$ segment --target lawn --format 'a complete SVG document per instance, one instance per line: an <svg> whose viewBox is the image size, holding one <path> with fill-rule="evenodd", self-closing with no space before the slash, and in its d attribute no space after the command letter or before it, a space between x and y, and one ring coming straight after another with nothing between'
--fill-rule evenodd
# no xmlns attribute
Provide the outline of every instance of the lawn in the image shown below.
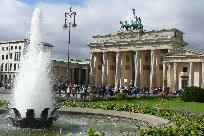
<svg viewBox="0 0 204 136"><path fill-rule="evenodd" d="M157 99L139 99L123 100L108 100L111 102L121 104L140 104L150 106L159 106L165 108L169 108L182 109L186 109L191 112L198 113L204 113L204 103L190 102L185 102L180 100L182 99L178 98L170 98L166 99L161 98Z"/></svg>

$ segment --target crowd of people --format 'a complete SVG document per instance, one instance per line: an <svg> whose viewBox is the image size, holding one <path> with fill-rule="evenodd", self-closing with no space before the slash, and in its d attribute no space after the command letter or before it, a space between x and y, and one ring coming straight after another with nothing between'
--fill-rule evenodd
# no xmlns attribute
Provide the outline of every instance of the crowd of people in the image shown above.
<svg viewBox="0 0 204 136"><path fill-rule="evenodd" d="M53 85L53 91L55 91L59 93L60 94L65 93L66 95L66 97L70 97L70 93L71 94L74 96L78 93L83 93L85 97L91 93L96 93L101 96L109 95L112 96L116 95L118 93L122 93L120 92L126 93L129 95L136 95L140 94L151 95L149 94L155 95L164 92L169 93L169 89L167 87L167 90L163 90L163 88L161 87L154 87L156 88L152 91L150 91L148 87L140 87L126 86L118 87L113 85L105 86L91 85L93 86L87 85L75 85L73 84L68 86L66 83L58 83Z"/></svg>

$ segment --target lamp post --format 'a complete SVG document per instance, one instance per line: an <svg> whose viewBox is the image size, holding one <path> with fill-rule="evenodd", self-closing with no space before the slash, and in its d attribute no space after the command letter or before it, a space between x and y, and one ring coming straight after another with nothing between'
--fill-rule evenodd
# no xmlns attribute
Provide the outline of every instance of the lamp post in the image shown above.
<svg viewBox="0 0 204 136"><path fill-rule="evenodd" d="M68 27L68 35L69 33L68 38L68 54L67 58L68 56L67 60L68 58L67 71L67 77L66 75L67 79L67 83L69 86L69 52L71 39L70 38L70 29L71 27L75 28L77 26L75 22L75 20L76 12L74 12L72 11L72 7L70 7L70 11L67 13L65 13L65 25L64 23L63 28L65 31ZM74 19L73 24L71 20L71 19L73 18Z"/></svg>

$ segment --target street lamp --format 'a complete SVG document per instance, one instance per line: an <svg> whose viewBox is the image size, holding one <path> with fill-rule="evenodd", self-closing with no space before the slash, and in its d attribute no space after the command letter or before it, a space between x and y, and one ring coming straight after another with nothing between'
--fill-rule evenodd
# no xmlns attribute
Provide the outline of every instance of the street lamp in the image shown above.
<svg viewBox="0 0 204 136"><path fill-rule="evenodd" d="M68 46L68 58L67 73L67 77L66 75L67 79L67 83L69 86L69 55L70 41L71 40L70 37L70 29L71 27L74 28L77 26L75 22L75 20L76 12L74 12L72 11L72 7L70 7L70 11L67 13L65 13L65 25L64 23L63 28L65 31L68 27L69 34L68 39L69 37ZM72 24L71 19L72 18L73 18L74 16L74 20Z"/></svg>

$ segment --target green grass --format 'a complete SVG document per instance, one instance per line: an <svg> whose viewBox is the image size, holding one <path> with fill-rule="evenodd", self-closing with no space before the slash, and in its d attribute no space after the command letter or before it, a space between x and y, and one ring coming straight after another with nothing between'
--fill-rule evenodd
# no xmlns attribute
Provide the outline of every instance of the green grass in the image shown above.
<svg viewBox="0 0 204 136"><path fill-rule="evenodd" d="M140 104L150 106L158 106L164 108L169 108L182 109L186 109L191 112L198 113L204 113L204 103L190 102L185 102L180 100L182 99L178 98L172 98L164 99L161 98L157 99L146 99L124 100L108 100L111 102L121 104Z"/></svg>

